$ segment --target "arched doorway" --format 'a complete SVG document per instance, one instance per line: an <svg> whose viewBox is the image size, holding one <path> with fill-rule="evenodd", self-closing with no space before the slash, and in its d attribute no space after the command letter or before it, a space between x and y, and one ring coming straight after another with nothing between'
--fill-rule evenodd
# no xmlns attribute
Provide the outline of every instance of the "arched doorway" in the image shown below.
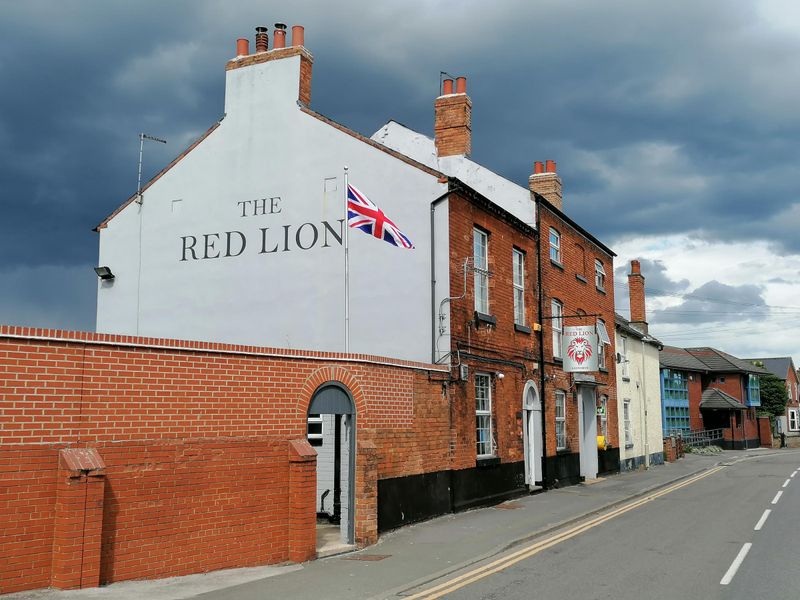
<svg viewBox="0 0 800 600"><path fill-rule="evenodd" d="M320 386L312 398L307 415L309 443L317 449L317 489L316 500L318 520L318 552L324 554L326 550L335 550L338 546L354 544L355 470L355 405L348 388L336 382L329 382ZM338 541L330 536L331 525L338 527ZM327 521L328 527L322 527Z"/></svg>
<svg viewBox="0 0 800 600"><path fill-rule="evenodd" d="M525 386L523 394L523 432L525 467L525 483L531 488L540 485L542 480L542 458L543 454L542 433L542 408L538 391L533 381L528 381Z"/></svg>

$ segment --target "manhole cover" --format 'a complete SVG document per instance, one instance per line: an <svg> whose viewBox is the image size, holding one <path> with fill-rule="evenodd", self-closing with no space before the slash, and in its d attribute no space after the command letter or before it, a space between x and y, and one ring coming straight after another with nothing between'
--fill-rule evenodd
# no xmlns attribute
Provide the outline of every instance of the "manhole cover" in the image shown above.
<svg viewBox="0 0 800 600"><path fill-rule="evenodd" d="M371 561L380 561L387 558L392 555L365 554L359 554L357 555L353 555L342 557L342 560Z"/></svg>

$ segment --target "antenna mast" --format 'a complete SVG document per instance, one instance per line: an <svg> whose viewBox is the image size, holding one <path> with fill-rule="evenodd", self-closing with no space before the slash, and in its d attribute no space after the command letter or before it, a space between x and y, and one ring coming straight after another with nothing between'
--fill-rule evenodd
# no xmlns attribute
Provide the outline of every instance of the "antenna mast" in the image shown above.
<svg viewBox="0 0 800 600"><path fill-rule="evenodd" d="M141 205L142 203L141 181L143 156L143 145L145 139L161 143L166 144L166 140L151 136L141 132L139 135L140 142L140 146L138 166L137 196L136 202Z"/></svg>

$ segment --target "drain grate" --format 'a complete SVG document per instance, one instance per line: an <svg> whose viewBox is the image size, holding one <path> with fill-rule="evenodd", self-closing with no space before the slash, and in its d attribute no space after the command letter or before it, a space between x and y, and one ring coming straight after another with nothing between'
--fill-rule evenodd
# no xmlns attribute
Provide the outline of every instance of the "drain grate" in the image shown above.
<svg viewBox="0 0 800 600"><path fill-rule="evenodd" d="M342 556L342 560L368 561L372 562L384 560L392 555L366 554L358 554L356 555L351 555L343 557Z"/></svg>
<svg viewBox="0 0 800 600"><path fill-rule="evenodd" d="M519 509L522 508L522 505L516 502L507 502L505 503L494 506L498 509L509 510Z"/></svg>

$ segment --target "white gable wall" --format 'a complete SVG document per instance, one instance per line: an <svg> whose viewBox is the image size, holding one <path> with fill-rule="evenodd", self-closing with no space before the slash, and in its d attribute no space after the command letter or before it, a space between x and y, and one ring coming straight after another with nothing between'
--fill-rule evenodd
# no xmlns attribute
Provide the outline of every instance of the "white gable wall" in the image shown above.
<svg viewBox="0 0 800 600"><path fill-rule="evenodd" d="M343 213L343 165L350 166L350 181L370 197L415 242L415 250L400 249L356 230L350 230L350 276L351 351L425 361L431 360L431 294L430 203L448 189L434 177L301 111L297 104L300 58L296 56L227 72L226 113L219 127L145 192L142 207L132 202L100 230L100 264L109 266L116 276L114 283L98 285L97 330L102 332L338 351L343 351L343 249L324 225L325 221L338 233ZM274 213L252 215L253 200L266 198ZM436 304L449 293L446 274L440 272ZM438 254L447 253L446 234L437 238ZM226 234L231 236L230 256L226 256ZM195 255L184 249L191 241L193 235ZM247 244L238 257L242 235Z"/></svg>

